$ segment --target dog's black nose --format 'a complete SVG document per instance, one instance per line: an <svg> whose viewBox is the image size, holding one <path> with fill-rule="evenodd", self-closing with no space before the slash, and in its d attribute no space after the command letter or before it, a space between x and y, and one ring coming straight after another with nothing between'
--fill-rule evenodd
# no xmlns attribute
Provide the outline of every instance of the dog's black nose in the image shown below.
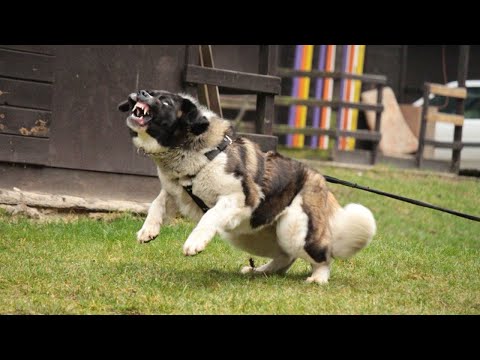
<svg viewBox="0 0 480 360"><path fill-rule="evenodd" d="M142 101L146 101L150 98L152 97L148 92L144 90L139 90L137 94L138 100Z"/></svg>

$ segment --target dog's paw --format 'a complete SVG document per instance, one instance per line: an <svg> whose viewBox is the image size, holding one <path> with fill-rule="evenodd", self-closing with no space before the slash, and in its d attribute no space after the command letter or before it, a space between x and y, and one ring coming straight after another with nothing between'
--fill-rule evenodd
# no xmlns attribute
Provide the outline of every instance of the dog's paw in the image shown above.
<svg viewBox="0 0 480 360"><path fill-rule="evenodd" d="M327 284L328 284L328 277L322 276L310 276L312 277L308 277L306 280L307 283Z"/></svg>
<svg viewBox="0 0 480 360"><path fill-rule="evenodd" d="M154 239L158 236L160 229L160 225L158 224L144 224L142 228L137 232L137 241L140 243L146 243Z"/></svg>
<svg viewBox="0 0 480 360"><path fill-rule="evenodd" d="M253 267L249 266L244 266L241 270L240 272L243 274L247 274L252 273L256 270Z"/></svg>
<svg viewBox="0 0 480 360"><path fill-rule="evenodd" d="M200 241L189 238L185 243L183 247L183 254L186 256L192 256L197 254L205 249L207 243L203 241Z"/></svg>

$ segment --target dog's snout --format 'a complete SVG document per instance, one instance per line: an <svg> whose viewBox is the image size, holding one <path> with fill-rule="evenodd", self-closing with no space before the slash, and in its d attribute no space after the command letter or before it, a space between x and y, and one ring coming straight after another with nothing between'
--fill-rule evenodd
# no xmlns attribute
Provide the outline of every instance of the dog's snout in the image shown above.
<svg viewBox="0 0 480 360"><path fill-rule="evenodd" d="M137 95L140 101L141 100L145 101L152 97L148 92L144 90L139 90L141 91L138 91Z"/></svg>

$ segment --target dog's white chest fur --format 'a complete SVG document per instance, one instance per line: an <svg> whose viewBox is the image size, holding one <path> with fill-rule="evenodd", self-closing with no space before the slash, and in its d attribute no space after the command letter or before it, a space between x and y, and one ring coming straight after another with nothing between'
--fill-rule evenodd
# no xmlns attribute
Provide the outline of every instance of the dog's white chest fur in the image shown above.
<svg viewBox="0 0 480 360"><path fill-rule="evenodd" d="M133 142L136 147L142 149L147 153L160 153L166 151L167 149L159 145L156 139L153 138L143 130L139 131L138 130L137 136L132 139Z"/></svg>
<svg viewBox="0 0 480 360"><path fill-rule="evenodd" d="M215 206L220 196L223 196L237 193L240 197L244 197L242 190L241 180L237 178L230 173L225 172L226 157L224 153L219 154L216 158L210 161L202 154L195 153L185 157L176 161L171 161L170 167L166 168L162 162L157 159L159 177L163 187L177 199L180 212L185 216L189 216L192 212L192 207L198 207L186 192L184 187L191 186L193 194L200 198L207 206L211 208ZM192 177L191 174L197 174Z"/></svg>

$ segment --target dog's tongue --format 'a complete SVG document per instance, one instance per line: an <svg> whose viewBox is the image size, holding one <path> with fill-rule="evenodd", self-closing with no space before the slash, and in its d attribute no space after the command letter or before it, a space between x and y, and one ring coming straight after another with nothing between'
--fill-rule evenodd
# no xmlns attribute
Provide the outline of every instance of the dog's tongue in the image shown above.
<svg viewBox="0 0 480 360"><path fill-rule="evenodd" d="M143 117L139 118L137 117L133 117L133 120L138 124L141 126L144 126L145 125L145 121Z"/></svg>

